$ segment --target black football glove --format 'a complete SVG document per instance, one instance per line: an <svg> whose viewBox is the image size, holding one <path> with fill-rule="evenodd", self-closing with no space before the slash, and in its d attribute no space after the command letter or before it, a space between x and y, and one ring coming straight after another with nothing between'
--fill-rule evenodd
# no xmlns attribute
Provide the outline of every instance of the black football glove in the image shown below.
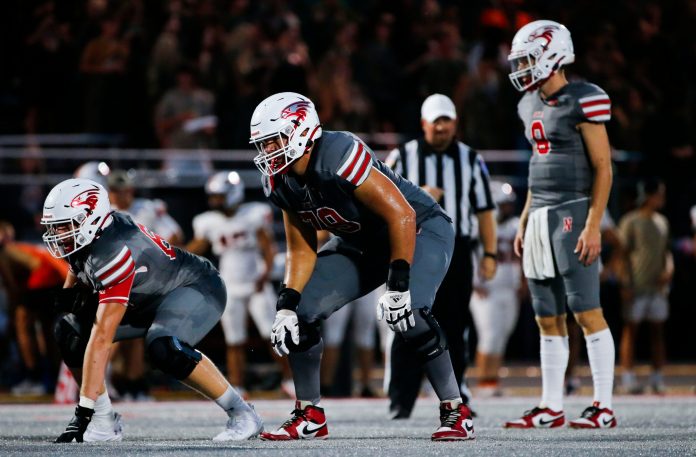
<svg viewBox="0 0 696 457"><path fill-rule="evenodd" d="M86 408L79 405L75 409L75 414L63 433L55 440L55 443L69 443L74 440L77 442L83 442L83 436L91 420L94 413L94 410L90 408Z"/></svg>
<svg viewBox="0 0 696 457"><path fill-rule="evenodd" d="M80 287L73 287L71 288L64 288L56 291L54 299L54 306L57 312L71 313L75 314L84 308L97 303L97 293L93 290Z"/></svg>

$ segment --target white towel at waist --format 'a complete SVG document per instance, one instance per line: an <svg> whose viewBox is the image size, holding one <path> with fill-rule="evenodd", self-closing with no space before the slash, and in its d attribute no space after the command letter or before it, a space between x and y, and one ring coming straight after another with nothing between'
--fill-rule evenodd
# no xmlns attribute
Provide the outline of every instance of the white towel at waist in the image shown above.
<svg viewBox="0 0 696 457"><path fill-rule="evenodd" d="M527 278L540 280L555 277L555 272L548 220L548 213L549 207L542 207L530 213L525 232L523 247L523 269L524 273Z"/></svg>

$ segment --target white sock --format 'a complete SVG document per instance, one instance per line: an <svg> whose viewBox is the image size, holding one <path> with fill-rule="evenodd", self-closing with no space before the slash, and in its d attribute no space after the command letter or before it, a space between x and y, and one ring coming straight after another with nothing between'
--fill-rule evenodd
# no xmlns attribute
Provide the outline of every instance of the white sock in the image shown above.
<svg viewBox="0 0 696 457"><path fill-rule="evenodd" d="M108 393L105 389L105 392L98 396L95 401L94 410L94 415L99 416L103 416L111 414L112 410L112 405Z"/></svg>
<svg viewBox="0 0 696 457"><path fill-rule="evenodd" d="M250 408L246 402L242 398L239 394L232 386L228 386L227 390L218 398L214 400L227 414L231 416L233 414L240 411L244 411Z"/></svg>
<svg viewBox="0 0 696 457"><path fill-rule="evenodd" d="M564 378L569 356L569 352L568 337L540 335L540 351L542 378L542 398L540 406L549 408L554 411L563 411L563 400Z"/></svg>
<svg viewBox="0 0 696 457"><path fill-rule="evenodd" d="M615 349L613 337L608 327L601 331L585 336L589 362L592 374L594 389L594 401L599 402L601 407L612 409L612 393L614 377L615 359Z"/></svg>

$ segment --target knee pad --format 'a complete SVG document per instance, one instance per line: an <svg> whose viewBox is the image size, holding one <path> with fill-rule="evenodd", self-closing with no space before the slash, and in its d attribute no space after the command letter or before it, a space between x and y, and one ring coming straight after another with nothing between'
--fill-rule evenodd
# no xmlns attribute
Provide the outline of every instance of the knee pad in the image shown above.
<svg viewBox="0 0 696 457"><path fill-rule="evenodd" d="M584 303L582 295L576 294L570 294L572 295L567 295L566 300L568 308L574 313L584 311L589 309L588 304Z"/></svg>
<svg viewBox="0 0 696 457"><path fill-rule="evenodd" d="M63 359L66 365L71 368L82 368L84 356L86 349L88 339L83 337L80 333L71 323L68 318L69 315L65 315L57 320L54 326L54 336L60 350Z"/></svg>
<svg viewBox="0 0 696 457"><path fill-rule="evenodd" d="M287 333L286 340L286 345L290 352L304 352L319 343L321 339L321 335L318 323L310 323L299 321L299 329L300 341L297 345L292 341L291 336Z"/></svg>
<svg viewBox="0 0 696 457"><path fill-rule="evenodd" d="M190 375L202 358L201 353L186 343L173 336L163 336L152 341L148 347L148 353L151 364L163 372L171 375L178 380L184 380Z"/></svg>
<svg viewBox="0 0 696 457"><path fill-rule="evenodd" d="M413 313L416 320L416 326L403 334L400 334L406 342L421 358L425 362L435 359L448 349L447 341L444 332L436 320L432 315L430 310L426 308L420 308L418 313ZM425 326L425 330L418 331L417 328ZM419 319L421 322L419 326Z"/></svg>

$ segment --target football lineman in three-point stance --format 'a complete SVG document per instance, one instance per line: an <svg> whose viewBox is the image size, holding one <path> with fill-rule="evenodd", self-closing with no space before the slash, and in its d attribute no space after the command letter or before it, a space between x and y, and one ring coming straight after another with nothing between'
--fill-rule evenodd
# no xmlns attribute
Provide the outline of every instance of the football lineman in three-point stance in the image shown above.
<svg viewBox="0 0 696 457"><path fill-rule="evenodd" d="M262 421L250 405L244 402L211 361L193 347L214 327L224 310L226 297L224 282L210 262L173 246L146 227L136 223L128 216L112 210L106 190L98 183L85 179L68 179L54 187L45 200L41 222L46 230L43 238L52 255L69 261L70 270L58 302L67 313L55 323L55 336L65 362L81 382L80 398L73 419L55 442L110 441L121 440L120 416L113 412L104 381L106 367L113 341L144 337L151 364L216 402L229 416L226 429L213 439L222 441L246 439L259 434L263 427Z"/></svg>

